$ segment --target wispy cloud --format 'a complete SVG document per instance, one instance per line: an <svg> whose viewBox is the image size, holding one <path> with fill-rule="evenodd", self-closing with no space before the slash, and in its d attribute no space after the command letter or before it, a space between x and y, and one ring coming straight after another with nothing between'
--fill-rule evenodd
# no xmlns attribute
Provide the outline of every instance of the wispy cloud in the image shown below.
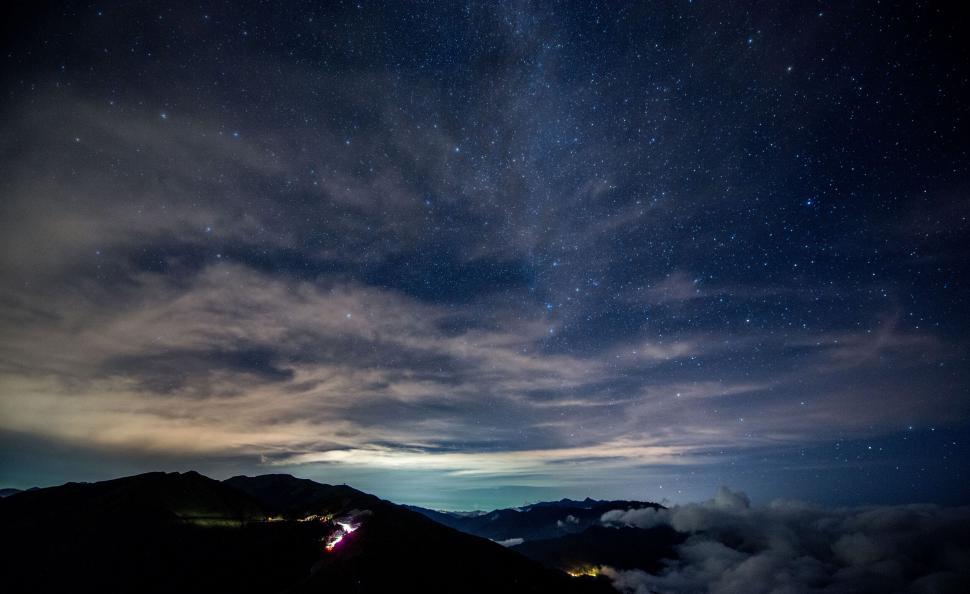
<svg viewBox="0 0 970 594"><path fill-rule="evenodd" d="M816 394L813 409L770 396L806 380L806 375L761 381L692 379L657 381L657 373L724 351L722 339L698 336L667 342L636 342L593 356L544 353L548 325L541 307L509 313L486 303L492 322L458 332L441 323L455 313L451 306L424 303L397 293L346 281L308 282L275 277L233 263L211 265L185 283L146 273L135 276L124 306L107 309L82 296L68 295L45 302L48 316L23 308L7 312L22 323L10 326L3 348L3 428L101 447L216 455L247 455L271 465L337 464L358 467L432 470L461 475L559 474L566 465L632 468L647 466L709 464L712 451L818 439L820 422L832 424L832 431L846 428L841 411L853 406L852 426L892 423L892 418L867 409L864 395L839 393L838 399ZM851 348L891 354L902 340L879 332L867 343L865 333L842 338ZM750 400L768 395L752 419L740 419ZM833 356L826 340L813 355L822 364ZM477 443L456 451L440 450L435 444ZM871 358L851 357L858 366Z"/></svg>
<svg viewBox="0 0 970 594"><path fill-rule="evenodd" d="M450 477L504 476L517 482L556 482L607 468L624 478L706 467L776 449L808 447L834 438L879 436L916 423L964 423L970 416L960 365L967 345L941 325L907 323L906 290L868 272L845 284L841 261L868 262L873 257L835 225L818 237L786 208L765 210L763 197L783 195L779 180L800 179L785 162L736 162L738 151L695 140L712 136L709 108L675 98L680 76L607 98L599 84L634 77L632 53L608 82L601 75L574 77L569 16L496 5L467 22L488 27L495 54L462 65L475 75L461 80L427 70L419 51L408 65L360 64L357 54L334 55L325 69L293 56L241 48L224 69L214 47L136 69L110 52L94 67L39 70L14 89L0 119L0 148L5 156L0 199L0 430L21 438L120 453L246 459L254 466L427 471ZM761 125L762 115L743 112L718 133L725 138ZM941 219L961 210L943 204L906 233L932 233ZM738 77L729 71L709 73L711 88L733 88ZM106 79L139 81L126 89L106 90ZM673 67L693 68L692 45ZM285 92L253 93L254 82ZM685 36L702 48L709 35ZM25 453L11 467L31 463Z"/></svg>

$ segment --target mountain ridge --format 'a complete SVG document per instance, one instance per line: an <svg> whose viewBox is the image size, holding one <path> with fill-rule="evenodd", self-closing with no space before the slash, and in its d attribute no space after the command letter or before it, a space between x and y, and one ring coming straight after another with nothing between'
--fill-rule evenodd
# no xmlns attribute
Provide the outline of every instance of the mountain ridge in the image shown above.
<svg viewBox="0 0 970 594"><path fill-rule="evenodd" d="M565 499L553 502L541 502L517 508L502 508L475 515L435 510L414 506L405 506L411 510L420 513L438 522L468 533L498 541L521 538L526 540L554 538L566 534L579 532L599 523L603 513L618 509L640 509L647 508L664 509L659 503L630 500L598 500L587 498L581 501Z"/></svg>
<svg viewBox="0 0 970 594"><path fill-rule="evenodd" d="M238 476L219 482L195 472L177 473L156 472L92 483L74 483L15 494L0 501L0 521L7 529L0 553L0 566L9 592L70 591L210 592L215 591L310 593L328 591L384 592L406 585L413 591L446 592L458 589L467 592L612 592L604 580L575 579L490 541L434 522L430 518L346 485L327 485L286 475Z"/></svg>

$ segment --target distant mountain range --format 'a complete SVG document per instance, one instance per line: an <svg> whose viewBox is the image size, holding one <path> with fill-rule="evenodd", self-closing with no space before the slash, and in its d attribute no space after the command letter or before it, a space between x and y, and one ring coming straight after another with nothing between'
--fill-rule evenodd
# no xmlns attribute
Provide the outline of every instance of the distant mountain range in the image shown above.
<svg viewBox="0 0 970 594"><path fill-rule="evenodd" d="M444 512L412 506L406 507L447 526L504 544L518 553L549 566L567 571L604 565L620 569L640 569L652 572L661 570L663 560L676 558L676 546L686 538L666 525L648 529L604 527L601 522L603 514L612 510L623 509L663 508L657 503L623 500L596 500L588 498L581 501L567 499L551 502L542 502L521 507L474 513Z"/></svg>
<svg viewBox="0 0 970 594"><path fill-rule="evenodd" d="M651 507L660 508L660 504L625 500L607 501L588 499L581 501L563 499L559 501L538 503L518 508L509 508L472 514L445 512L410 506L406 507L450 527L479 536L499 541L521 538L527 540L559 537L565 534L581 532L592 525L598 524L603 513L612 510Z"/></svg>
<svg viewBox="0 0 970 594"><path fill-rule="evenodd" d="M70 483L63 486L19 492L0 499L0 523L3 527L0 573L5 592L329 592L537 592L598 593L615 592L604 577L569 577L565 564L581 565L612 553L609 547L579 544L584 534L607 529L596 526L597 515L623 505L645 506L639 502L560 501L466 516L396 505L345 485L326 485L286 475L242 476L219 482L194 472L180 473L151 473L96 483ZM519 547L507 548L490 540L526 539Z"/></svg>

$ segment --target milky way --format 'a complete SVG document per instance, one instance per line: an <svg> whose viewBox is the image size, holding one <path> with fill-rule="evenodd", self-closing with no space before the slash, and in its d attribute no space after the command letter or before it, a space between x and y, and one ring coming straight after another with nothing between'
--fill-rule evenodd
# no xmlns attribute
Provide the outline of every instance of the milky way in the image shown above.
<svg viewBox="0 0 970 594"><path fill-rule="evenodd" d="M492 507L561 496L696 501L723 483L760 499L794 496L827 503L966 502L970 424L967 363L968 59L955 18L941 6L814 2L761 5L685 1L655 3L415 3L119 4L62 3L15 18L4 36L0 151L0 483L18 487L97 479L151 469L197 469L213 476L280 471L355 486L395 500L447 508Z"/></svg>

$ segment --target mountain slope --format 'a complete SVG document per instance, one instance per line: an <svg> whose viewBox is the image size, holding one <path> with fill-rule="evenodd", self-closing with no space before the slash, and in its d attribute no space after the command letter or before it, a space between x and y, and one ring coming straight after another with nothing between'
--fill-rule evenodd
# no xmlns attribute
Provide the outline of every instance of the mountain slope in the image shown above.
<svg viewBox="0 0 970 594"><path fill-rule="evenodd" d="M344 485L330 486L282 475L237 477L221 482L192 473L153 473L93 484L72 484L16 494L0 500L0 525L4 526L0 563L5 592L71 591L76 592L376 592L399 591L444 592L612 592L604 581L572 578L491 542L442 526L423 516Z"/></svg>
<svg viewBox="0 0 970 594"><path fill-rule="evenodd" d="M376 505L383 502L377 497L360 491L346 485L329 485L284 474L271 474L252 477L238 476L222 481L227 485L250 496L272 514L295 518L315 514L339 513L350 509Z"/></svg>
<svg viewBox="0 0 970 594"><path fill-rule="evenodd" d="M277 591L304 578L319 556L319 539L327 533L324 527L306 524L269 525L261 521L266 516L258 502L245 493L193 472L185 473L152 473L97 483L70 483L62 486L25 492L0 500L0 520L5 536L0 545L0 567L6 592L80 591L85 592L212 592L217 591L262 592Z"/></svg>
<svg viewBox="0 0 970 594"><path fill-rule="evenodd" d="M409 591L436 592L613 592L605 582L578 580L542 566L494 543L448 528L412 511L345 486L324 485L283 475L253 477L235 477L226 482L253 496L265 507L283 515L333 515L338 522L342 517L352 517L356 528L316 564L310 578L295 588L293 592L317 592L329 590L375 592L398 591L406 585Z"/></svg>
<svg viewBox="0 0 970 594"><path fill-rule="evenodd" d="M14 522L54 521L63 522L109 522L126 515L137 514L141 522L201 522L208 519L240 524L248 520L262 518L263 511L255 499L195 472L179 473L155 472L94 483L68 483L62 486L21 492L4 500L2 511Z"/></svg>
<svg viewBox="0 0 970 594"><path fill-rule="evenodd" d="M675 559L679 556L675 547L685 541L685 536L667 525L646 529L628 527L616 528L594 525L579 533L573 533L550 539L529 540L510 548L515 551L551 567L559 568L565 571L576 571L582 568L607 565L616 569L638 569L653 573L659 572L663 568L665 559Z"/></svg>

